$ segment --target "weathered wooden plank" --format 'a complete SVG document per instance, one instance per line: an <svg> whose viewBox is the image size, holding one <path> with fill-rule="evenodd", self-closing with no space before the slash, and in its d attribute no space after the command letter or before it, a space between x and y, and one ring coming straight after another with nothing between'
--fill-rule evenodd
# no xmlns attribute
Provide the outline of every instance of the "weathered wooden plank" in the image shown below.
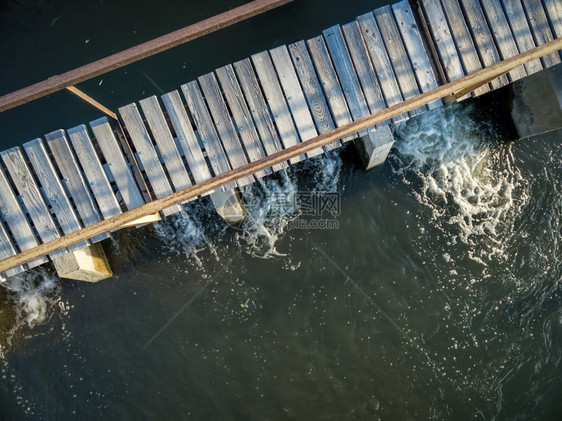
<svg viewBox="0 0 562 421"><path fill-rule="evenodd" d="M85 125L80 125L67 130L69 137L77 158L84 172L85 178L93 194L104 220L122 212L98 157L95 151Z"/></svg>
<svg viewBox="0 0 562 421"><path fill-rule="evenodd" d="M83 178L72 153L65 134L61 129L44 136L53 155L54 160L63 178L63 185L66 186L66 190L72 199L84 226L88 226L100 221L101 219L96 209L94 201ZM91 239L94 243L109 237L108 233Z"/></svg>
<svg viewBox="0 0 562 421"><path fill-rule="evenodd" d="M323 36L318 36L307 41L307 45L309 50L325 96L327 99L336 127L340 127L351 122L352 118L341 87L331 60ZM346 141L353 140L356 136L355 134L341 140Z"/></svg>
<svg viewBox="0 0 562 421"><path fill-rule="evenodd" d="M448 81L452 81L461 78L464 74L462 64L457 52L451 32L443 9L439 0L423 0L422 2L424 13L426 19L439 55L446 76Z"/></svg>
<svg viewBox="0 0 562 421"><path fill-rule="evenodd" d="M390 59L388 63L394 71L396 86L398 86L402 94L402 98L407 99L419 94L420 92L413 69L406 51L391 8L390 6L385 6L374 11L374 16L382 37L381 39L386 47L387 56ZM427 107L425 106L409 113L410 116L418 115L427 111Z"/></svg>
<svg viewBox="0 0 562 421"><path fill-rule="evenodd" d="M511 57L516 56L519 52L504 12L501 5L498 1L481 1L481 4L486 17L497 48L503 61ZM527 75L526 69L522 66L509 72L508 74L511 81L515 81Z"/></svg>
<svg viewBox="0 0 562 421"><path fill-rule="evenodd" d="M355 21L342 26L342 30L348 49L351 58L368 106L371 114L385 108L387 106L377 75L370 59L357 22ZM398 87L396 85L396 92L400 95ZM391 97L388 99L392 102L393 98Z"/></svg>
<svg viewBox="0 0 562 421"><path fill-rule="evenodd" d="M270 155L283 149L282 144L262 93L260 86L249 59L245 59L237 62L233 65L241 87L253 119L263 144L266 154ZM287 162L283 162L272 167L275 172L288 166Z"/></svg>
<svg viewBox="0 0 562 421"><path fill-rule="evenodd" d="M535 47L535 43L522 5L520 0L502 0L506 16L519 52L525 52ZM534 60L525 64L525 66L528 75L542 70L542 65L540 60Z"/></svg>
<svg viewBox="0 0 562 421"><path fill-rule="evenodd" d="M557 38L562 38L562 2L559 0L542 0L550 23L550 27L556 39ZM558 53L562 55L562 51Z"/></svg>
<svg viewBox="0 0 562 421"><path fill-rule="evenodd" d="M205 103L198 85L195 80L181 86L181 88L201 139L215 175L219 175L223 173L228 172L231 168L208 110ZM233 182L226 187L231 189L237 187Z"/></svg>
<svg viewBox="0 0 562 421"><path fill-rule="evenodd" d="M367 60L371 62L371 65L361 64L366 59L354 60L354 63L359 64L364 71L361 73L369 73L369 67L373 68L375 73L376 83L366 79L365 84L375 83L380 86L387 106L391 106L403 101L403 96L396 78L390 58L386 49L385 42L372 12L357 17L357 22L353 22L345 26L344 29L350 50L353 57L357 58L363 55L362 49L368 55ZM396 117L393 121L398 123L407 119L409 114L407 114Z"/></svg>
<svg viewBox="0 0 562 421"><path fill-rule="evenodd" d="M136 183L132 172L122 152L106 117L102 117L89 123L92 130L112 176L122 197L126 207L130 210L144 204L142 195Z"/></svg>
<svg viewBox="0 0 562 421"><path fill-rule="evenodd" d="M441 0L442 5L447 18L453 39L454 39L457 51L463 65L465 74L471 74L481 69L482 65L480 58L477 52L470 32L468 28L460 5L457 0ZM487 84L474 91L474 95L478 96L490 91L489 85Z"/></svg>
<svg viewBox="0 0 562 421"><path fill-rule="evenodd" d="M522 0L528 22L529 22L535 43L536 46L542 45L553 40L555 38L550 28L546 13L540 0ZM540 58L545 68L553 66L560 63L560 57L558 53L553 53Z"/></svg>
<svg viewBox="0 0 562 421"><path fill-rule="evenodd" d="M188 174L165 119L156 96L151 97L141 100L140 104L147 122L151 131L164 165L175 190L180 190L191 186L191 181Z"/></svg>
<svg viewBox="0 0 562 421"><path fill-rule="evenodd" d="M7 227L13 236L20 251L24 251L30 249L39 245L39 242L34 233L11 187L8 183L4 170L0 169L0 210L2 214L2 218L6 223ZM47 262L49 260L45 257L39 257L34 260L27 263L28 268L32 268Z"/></svg>
<svg viewBox="0 0 562 421"><path fill-rule="evenodd" d="M253 63L259 80L275 122L284 147L285 148L295 145L300 142L299 136L293 121L282 91L279 81L269 54L266 50L251 57ZM306 159L306 155L295 157L289 162L294 163Z"/></svg>
<svg viewBox="0 0 562 421"><path fill-rule="evenodd" d="M245 154L238 134L233 124L222 96L214 73L209 73L198 78L198 80L210 111L216 128L229 161L232 169L238 168L248 163L248 159ZM249 184L254 181L254 177L244 177L237 183L241 186Z"/></svg>
<svg viewBox="0 0 562 421"><path fill-rule="evenodd" d="M14 246L9 238L3 223L0 218L0 260L8 258L17 254L17 252ZM4 281L8 277L16 275L21 272L25 271L25 266L19 266L8 270L0 274L0 283Z"/></svg>
<svg viewBox="0 0 562 421"><path fill-rule="evenodd" d="M296 72L286 46L283 45L274 49L270 50L270 55L276 71L299 134L301 141L304 141L314 137L318 134L316 130L314 122L310 112ZM316 149L307 153L308 157L312 157L323 153L323 149Z"/></svg>
<svg viewBox="0 0 562 421"><path fill-rule="evenodd" d="M216 70L217 76L232 114L235 126L244 146L250 162L255 161L266 156L266 152L260 140L259 135L245 100L232 65L227 65ZM271 168L266 171L261 171L255 174L260 178L271 172Z"/></svg>
<svg viewBox="0 0 562 421"><path fill-rule="evenodd" d="M346 99L351 116L353 120L357 120L369 114L369 109L363 93L343 36L340 26L336 25L323 31L324 38L326 42L338 78L341 84L344 96ZM362 133L369 133L368 129Z"/></svg>
<svg viewBox="0 0 562 421"><path fill-rule="evenodd" d="M43 141L39 137L24 144L23 147L40 184L42 188L45 199L50 206L62 230L65 235L81 229L79 220L65 192L60 180L50 159ZM88 246L88 242L82 242L74 247L80 248Z"/></svg>
<svg viewBox="0 0 562 421"><path fill-rule="evenodd" d="M52 218L48 207L44 200L31 172L19 147L14 147L0 153L8 172L20 196L22 202L42 242L48 242L60 237L59 231ZM50 257L63 254L67 251L63 249L50 255Z"/></svg>
<svg viewBox="0 0 562 421"><path fill-rule="evenodd" d="M332 130L336 127L327 104L322 88L317 76L310 56L304 41L300 41L289 45L289 51L296 70L310 110L319 133L323 133ZM334 143L326 147L327 150L331 150L339 146L342 143Z"/></svg>
<svg viewBox="0 0 562 421"><path fill-rule="evenodd" d="M136 155L144 170L154 194L158 198L163 197L172 193L173 191L169 181L159 160L150 137L135 103L133 103L119 108L119 112L123 120L126 129L136 149ZM177 205L163 211L164 216L181 211L181 207Z"/></svg>
<svg viewBox="0 0 562 421"><path fill-rule="evenodd" d="M408 0L403 0L391 6L406 50L417 79L421 92L426 92L437 87L437 83L434 72L429 59L429 55L422 41L421 35ZM435 109L442 105L442 101L437 101L426 106L430 109Z"/></svg>
<svg viewBox="0 0 562 421"><path fill-rule="evenodd" d="M459 0L464 11L472 37L476 45L478 54L482 63L486 67L498 62L501 60L499 53L495 45L489 28L484 15L482 8L477 0ZM502 75L501 77L491 82L492 89L496 89L509 83L506 75Z"/></svg>
<svg viewBox="0 0 562 421"><path fill-rule="evenodd" d="M163 102L177 137L177 141L185 157L193 177L196 183L202 182L212 177L200 146L178 91L173 91L162 96Z"/></svg>

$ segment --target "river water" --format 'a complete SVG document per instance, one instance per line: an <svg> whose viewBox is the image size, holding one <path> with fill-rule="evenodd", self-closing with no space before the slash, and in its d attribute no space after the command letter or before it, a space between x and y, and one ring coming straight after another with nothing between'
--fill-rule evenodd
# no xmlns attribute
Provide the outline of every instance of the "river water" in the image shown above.
<svg viewBox="0 0 562 421"><path fill-rule="evenodd" d="M47 269L13 280L1 294L0 419L385 419L558 419L562 414L560 395L562 388L561 226L562 130L519 142L508 142L493 120L493 111L467 102L449 106L411 120L396 129L397 140L385 165L364 173L352 147L290 168L242 192L251 217L243 227L229 228L215 214L206 198L186 207L182 215L155 226L118 233L106 246L115 277L95 285L57 280Z"/></svg>

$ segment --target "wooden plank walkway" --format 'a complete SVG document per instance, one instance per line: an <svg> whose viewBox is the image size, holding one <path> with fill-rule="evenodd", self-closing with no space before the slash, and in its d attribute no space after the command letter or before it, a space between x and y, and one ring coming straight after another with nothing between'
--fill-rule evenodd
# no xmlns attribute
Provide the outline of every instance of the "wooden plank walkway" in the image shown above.
<svg viewBox="0 0 562 421"><path fill-rule="evenodd" d="M197 78L199 82L211 115L214 122L209 124L214 124L218 135L230 164L231 169L236 168L248 163L248 159L243 149L242 145L223 99L214 72ZM239 186L247 185L254 181L254 177L246 177L238 181Z"/></svg>
<svg viewBox="0 0 562 421"><path fill-rule="evenodd" d="M213 185L213 180L274 156L272 164L219 185L226 190L241 187L305 159L320 155L364 134L374 132L377 126L399 123L441 105L441 97L428 95L439 89L436 71L452 82L491 66L499 66L502 61L561 36L562 8L558 1L545 0L420 0L422 15L405 0L365 13L352 22L327 28L322 35L254 54L249 58L219 68L181 86L181 93L177 90L120 107L119 114L129 145L118 142L113 128L105 117L67 130L59 130L1 153L0 178L0 259L10 259L17 254L131 211L191 190L208 194L213 191L198 184ZM477 88L472 95L477 96L541 69L561 62L558 51L518 67ZM376 112L391 118L357 126L359 133L344 129L340 138L332 136L334 129L352 127L355 121L366 121ZM47 258L41 257L0 274L0 280L45 262ZM137 180L143 181L156 199L146 204ZM96 232L96 236L72 246L78 248L108 237L108 232ZM299 147L312 139L323 139L324 135L331 140L316 147ZM165 216L181 211L180 202L160 209ZM402 109L401 104L419 104L399 113L385 113L389 109ZM278 159L287 150L304 152ZM432 100L421 103L415 101L426 94ZM129 146L134 155L124 154Z"/></svg>
<svg viewBox="0 0 562 421"><path fill-rule="evenodd" d="M390 6L386 6L376 10L374 14L383 39L385 43L386 50L390 59L389 63L394 71L396 77L395 81L395 89L398 88L402 95L403 99L411 98L420 94L420 90L418 86L411 62L407 54ZM428 107L424 106L419 109L413 111L408 114L412 117L426 112Z"/></svg>
<svg viewBox="0 0 562 421"><path fill-rule="evenodd" d="M156 147L159 153L160 160L162 161L172 185L175 190L180 190L191 186L191 182L179 152L173 139L170 129L167 124L163 113L159 105L156 97L154 96L139 101L149 127L153 135Z"/></svg>
<svg viewBox="0 0 562 421"><path fill-rule="evenodd" d="M536 46L542 45L553 40L554 36L551 30L546 12L540 0L523 0L523 5L525 9L526 17L528 19ZM540 58L544 67L548 68L561 62L559 54L553 53ZM561 8L560 1L558 3Z"/></svg>
<svg viewBox="0 0 562 421"><path fill-rule="evenodd" d="M427 53L423 44L422 35L417 25L411 8L409 4L408 0L404 0L391 6L408 56L415 73L418 84L422 92L428 92L438 86L436 78ZM427 105L428 109L433 109L442 105L441 101L437 101Z"/></svg>
<svg viewBox="0 0 562 421"><path fill-rule="evenodd" d="M543 0L543 2L548 21L549 21L551 30L554 38L562 38L562 3L558 0ZM558 53L562 58L562 51Z"/></svg>
<svg viewBox="0 0 562 421"><path fill-rule="evenodd" d="M477 0L459 0L464 11L470 31L476 45L478 54L485 68L501 61L500 55L494 41L489 27L480 4ZM506 75L503 76L491 82L492 89L496 89L507 84L508 80Z"/></svg>
<svg viewBox="0 0 562 421"><path fill-rule="evenodd" d="M503 61L516 55L519 53L517 46L501 4L497 1L483 1L481 4L487 20L490 26L491 32L498 50ZM527 72L523 66L520 67L509 72L509 77L512 82L526 76Z"/></svg>
<svg viewBox="0 0 562 421"><path fill-rule="evenodd" d="M240 85L238 83L234 69L231 65L228 65L216 70L217 76L225 96L228 106L232 113L235 128L239 135L248 157L250 163L266 156L265 149L261 143L257 128L253 121L249 108L244 99ZM256 176L261 178L267 174L271 173L271 170L256 173Z"/></svg>
<svg viewBox="0 0 562 421"><path fill-rule="evenodd" d="M117 185L117 190L123 201L125 206L129 210L141 206L145 203L141 193L136 183L131 169L127 162L125 157L121 150L109 123L106 116L91 122L90 126L95 136L98 145L107 164L108 169Z"/></svg>
<svg viewBox="0 0 562 421"><path fill-rule="evenodd" d="M332 61L330 57L323 36L318 36L307 41L307 45L327 102L335 122L336 127L340 127L351 122L352 118ZM342 139L344 141L348 141L354 138L355 134L351 137ZM341 140L336 143L337 147L341 142Z"/></svg>
<svg viewBox="0 0 562 421"><path fill-rule="evenodd" d="M523 52L535 47L535 43L528 23L525 14L523 7L520 0L502 0L503 7L515 41L519 52ZM542 66L540 60L533 60L525 65L525 67L528 75L536 72L542 70Z"/></svg>
<svg viewBox="0 0 562 421"><path fill-rule="evenodd" d="M300 142L299 136L290 112L276 73L268 51L265 51L252 56L252 61L266 100L274 120L284 148L290 147ZM306 159L306 154L300 157L296 157L291 160L291 164L298 162Z"/></svg>
<svg viewBox="0 0 562 421"><path fill-rule="evenodd" d="M41 242L48 242L60 237L60 234L49 211L36 182L30 175L30 170L26 163L22 151L18 146L2 152L0 154L6 167L28 216L33 224ZM62 250L50 255L51 257L65 251Z"/></svg>
<svg viewBox="0 0 562 421"><path fill-rule="evenodd" d="M305 95L308 107L310 110L316 126L318 133L325 133L336 128L322 90L321 84L317 77L311 57L304 41L300 41L289 46L292 61L297 73ZM328 150L335 148L337 144L327 146Z"/></svg>
<svg viewBox="0 0 562 421"><path fill-rule="evenodd" d="M369 108L370 114L384 109L387 105L379 81L383 77L382 73L377 74L374 69L374 65L371 61L361 33L358 22L355 21L342 26L342 29L346 43L366 101ZM400 101L397 97L394 102L390 97L387 103L391 105ZM399 95L398 87L396 87L398 94Z"/></svg>
<svg viewBox="0 0 562 421"><path fill-rule="evenodd" d="M300 141L304 141L315 137L317 133L310 111L286 46L281 46L269 51L284 94L287 100L288 105L300 137ZM322 149L311 151L307 154L309 158L323 153Z"/></svg>
<svg viewBox="0 0 562 421"><path fill-rule="evenodd" d="M448 21L458 54L461 60L465 74L470 74L479 70L483 67L476 49L475 44L470 33L460 5L457 0L447 0L441 2ZM487 85L484 85L473 92L477 96L486 93L491 89Z"/></svg>
<svg viewBox="0 0 562 421"><path fill-rule="evenodd" d="M66 234L79 230L81 225L68 197L66 195L62 184L56 173L55 167L49 158L45 145L42 140L38 138L24 144L24 149L31 165L37 177L46 200L51 209L54 214L63 233ZM81 242L75 248L80 248L86 246L87 242Z"/></svg>
<svg viewBox="0 0 562 421"><path fill-rule="evenodd" d="M269 155L281 151L283 147L272 117L270 113L264 96L260 88L258 80L251 63L248 59L234 63L235 72L238 79L245 99L261 139L266 154ZM288 167L288 163L281 163L271 168L275 171Z"/></svg>
<svg viewBox="0 0 562 421"><path fill-rule="evenodd" d="M77 159L83 171L84 177L93 195L101 214L102 218L107 219L122 212L111 187L101 163L98 158L85 125L80 125L67 131Z"/></svg>
<svg viewBox="0 0 562 421"><path fill-rule="evenodd" d="M340 27L335 26L322 31L337 74L343 91L344 97L347 102L350 113L353 120L359 119L369 114L369 109L363 92L360 86L360 83L355 70Z"/></svg>
<svg viewBox="0 0 562 421"><path fill-rule="evenodd" d="M84 226L88 226L98 222L102 219L101 218L89 189L83 177L69 145L64 131L60 130L44 135L53 156L55 165L56 165L62 177L62 181L69 198L71 199ZM92 238L92 242L97 242L109 237L109 234Z"/></svg>
<svg viewBox="0 0 562 421"><path fill-rule="evenodd" d="M141 116L136 104L130 104L119 109L119 113L130 136L132 143L135 147L136 155L147 177L150 186L155 196L159 198L173 193L171 182L166 175L163 167L158 157L151 138ZM165 216L172 214L181 210L178 206L162 211Z"/></svg>
<svg viewBox="0 0 562 421"><path fill-rule="evenodd" d="M0 226L0 259L4 260L5 259L16 255L17 251L9 237L3 223ZM25 266L17 266L13 268L6 271L0 275L0 282L5 281L7 277L14 276L25 271L26 270Z"/></svg>
<svg viewBox="0 0 562 421"><path fill-rule="evenodd" d="M196 126L202 146L210 161L215 176L227 172L231 169L230 165L211 118L210 113L206 106L197 82L193 81L182 86L181 88ZM236 185L228 186L234 188Z"/></svg>
<svg viewBox="0 0 562 421"><path fill-rule="evenodd" d="M140 207L105 220L50 242L42 244L0 261L0 273L26 263L94 236L103 234L112 229L133 225L139 220L167 208L205 194L210 191L231 185L240 178L252 175L259 171L273 166L314 149L323 147L335 141L379 124L432 102L462 95L524 64L528 61L562 49L562 38L549 43L501 62L456 81L439 86L432 90L371 115L286 149L216 177L203 183L198 184L160 199L153 200Z"/></svg>
<svg viewBox="0 0 562 421"><path fill-rule="evenodd" d="M2 214L2 218L6 225L6 230L10 232L14 239L16 244L20 251L24 251L32 248L38 245L39 241L29 223L20 204L7 180L4 170L0 170L0 207ZM41 257L26 264L27 267L32 268L48 261L46 257ZM9 250L14 247L6 243L3 247L4 250Z"/></svg>
<svg viewBox="0 0 562 421"><path fill-rule="evenodd" d="M425 0L421 1L424 12L425 18L427 20L433 41L439 55L441 65L444 71L447 81L452 81L461 78L465 74L462 63L457 51L453 37L445 13L441 4L440 0Z"/></svg>

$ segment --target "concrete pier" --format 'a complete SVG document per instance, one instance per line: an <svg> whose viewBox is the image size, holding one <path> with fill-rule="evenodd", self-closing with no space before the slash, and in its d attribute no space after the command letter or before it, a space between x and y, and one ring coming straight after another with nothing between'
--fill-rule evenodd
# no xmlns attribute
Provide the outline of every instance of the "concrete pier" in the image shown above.
<svg viewBox="0 0 562 421"><path fill-rule="evenodd" d="M508 87L511 91L511 115L519 138L523 138L562 128L562 64L554 67L544 70L517 81Z"/></svg>
<svg viewBox="0 0 562 421"><path fill-rule="evenodd" d="M373 132L356 139L355 145L362 160L366 170L369 170L384 163L394 142L394 138L389 126L382 126Z"/></svg>
<svg viewBox="0 0 562 421"><path fill-rule="evenodd" d="M224 191L220 189L212 193L210 197L214 205L217 212L228 224L233 225L239 224L247 218L246 210L245 211L238 191L234 189Z"/></svg>
<svg viewBox="0 0 562 421"><path fill-rule="evenodd" d="M58 276L63 278L95 283L108 278L113 275L104 252L100 244L98 243L55 257L52 260Z"/></svg>

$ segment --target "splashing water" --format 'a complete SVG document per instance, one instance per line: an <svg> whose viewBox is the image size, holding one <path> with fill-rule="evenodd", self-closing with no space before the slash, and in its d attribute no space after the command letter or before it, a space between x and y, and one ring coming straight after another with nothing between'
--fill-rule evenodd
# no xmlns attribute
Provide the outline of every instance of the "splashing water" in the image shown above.
<svg viewBox="0 0 562 421"><path fill-rule="evenodd" d="M285 256L285 254L278 251L276 245L279 238L286 230L288 223L298 216L298 208L295 201L298 191L297 182L283 169L276 178L269 178L244 187L242 191L243 204L248 216L246 220L239 226L234 228L239 230L236 240L247 244L249 254L261 258L269 258L275 256Z"/></svg>
<svg viewBox="0 0 562 421"><path fill-rule="evenodd" d="M432 219L447 235L450 246L459 243L472 246L486 244L485 248L471 251L471 258L481 263L493 256L502 257L502 244L511 234L516 217L528 199L528 194L519 172L512 167L513 159L510 147L499 148L500 136L489 122L474 119L474 107L463 104L455 104L426 114L419 119L411 120L397 130L396 154L393 159L393 171L402 177L405 183L421 183L420 188L416 188L413 193L417 200L431 210Z"/></svg>
<svg viewBox="0 0 562 421"><path fill-rule="evenodd" d="M0 359L3 359L6 350L10 349L14 341L25 328L34 328L47 322L59 307L64 309L64 304L61 300L60 291L60 285L57 278L42 268L38 268L9 278L0 287L5 289L7 293L0 315Z"/></svg>
<svg viewBox="0 0 562 421"><path fill-rule="evenodd" d="M14 298L19 304L17 307L20 313L19 319L29 327L33 327L45 321L48 316L49 305L54 303L60 298L56 295L60 290L58 278L48 273L43 269L37 269L9 278L3 285L12 293Z"/></svg>
<svg viewBox="0 0 562 421"><path fill-rule="evenodd" d="M337 191L342 168L342 160L335 150L324 154L311 160L306 161L303 166L305 170L312 173L313 186L312 189L319 192L333 192Z"/></svg>
<svg viewBox="0 0 562 421"><path fill-rule="evenodd" d="M196 263L201 264L196 254L207 245L211 246L205 234L204 225L200 217L200 213L197 208L190 212L183 208L182 211L167 219L154 225L155 232L170 253L177 254L183 254L194 259Z"/></svg>
<svg viewBox="0 0 562 421"><path fill-rule="evenodd" d="M287 256L276 249L276 244L281 237L287 233L290 223L302 215L300 192L317 193L336 191L342 165L340 157L335 153L329 153L307 161L295 169L291 168L287 171L283 170L275 177L271 177L248 186L243 189L243 198L244 206L248 214L248 219L238 228L241 232L237 237L248 245L250 255L261 258L269 258L275 256ZM301 171L305 173L305 177L299 177L297 173ZM305 185L299 186L299 179L305 180Z"/></svg>

